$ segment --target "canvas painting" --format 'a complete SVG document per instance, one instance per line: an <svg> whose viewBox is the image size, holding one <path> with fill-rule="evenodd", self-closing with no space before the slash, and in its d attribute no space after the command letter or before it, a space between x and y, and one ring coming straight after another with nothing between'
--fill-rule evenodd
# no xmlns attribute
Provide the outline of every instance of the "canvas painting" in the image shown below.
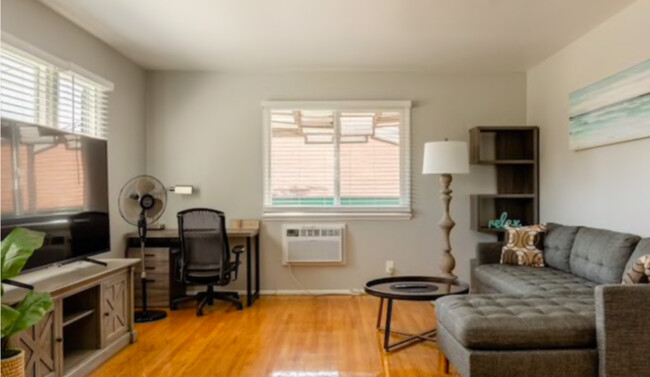
<svg viewBox="0 0 650 377"><path fill-rule="evenodd" d="M574 150L579 150L643 138L650 137L650 59L639 64L569 94L570 147Z"/></svg>

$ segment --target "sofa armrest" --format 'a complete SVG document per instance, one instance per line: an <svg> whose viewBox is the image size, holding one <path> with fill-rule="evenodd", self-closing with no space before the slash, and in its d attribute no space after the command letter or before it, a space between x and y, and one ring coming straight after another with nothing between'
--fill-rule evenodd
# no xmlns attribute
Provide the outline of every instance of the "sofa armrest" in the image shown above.
<svg viewBox="0 0 650 377"><path fill-rule="evenodd" d="M638 375L644 375L648 373L648 355L650 355L650 342L647 341L648 327L650 323L650 311L648 307L650 300L650 284L640 284L636 285L604 285L596 287L595 293L596 313L596 329L599 359L599 377L626 377Z"/></svg>
<svg viewBox="0 0 650 377"><path fill-rule="evenodd" d="M492 264L496 264L500 263L501 255L503 244L500 242L492 242L490 243L478 243L476 250L476 260L477 265Z"/></svg>

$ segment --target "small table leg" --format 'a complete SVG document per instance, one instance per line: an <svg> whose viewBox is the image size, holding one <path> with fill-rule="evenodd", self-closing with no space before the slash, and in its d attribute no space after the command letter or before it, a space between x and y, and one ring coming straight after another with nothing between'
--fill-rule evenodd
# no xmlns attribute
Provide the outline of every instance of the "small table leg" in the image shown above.
<svg viewBox="0 0 650 377"><path fill-rule="evenodd" d="M439 357L438 364L438 372L441 374L445 375L449 374L449 362L447 358L442 352L441 350L438 350Z"/></svg>
<svg viewBox="0 0 650 377"><path fill-rule="evenodd" d="M383 311L384 298L380 298L380 301L378 313L377 317L376 328L377 329L379 330L381 326L381 323Z"/></svg>
<svg viewBox="0 0 650 377"><path fill-rule="evenodd" d="M392 299L387 299L387 310L385 326L384 341L384 349L387 353L388 352L390 348L389 344L391 332L392 309L393 301Z"/></svg>

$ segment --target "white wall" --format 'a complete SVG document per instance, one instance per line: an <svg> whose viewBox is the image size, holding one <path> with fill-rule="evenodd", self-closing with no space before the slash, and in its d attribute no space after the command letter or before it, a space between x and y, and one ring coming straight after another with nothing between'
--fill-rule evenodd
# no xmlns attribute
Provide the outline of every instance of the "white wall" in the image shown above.
<svg viewBox="0 0 650 377"><path fill-rule="evenodd" d="M121 186L131 177L145 172L145 140L144 113L145 71L105 44L35 0L1 0L2 32L7 32L38 48L65 60L70 61L113 82L116 90L111 95L109 114L110 132L108 144L109 172L109 190L112 251L110 255L123 257L124 249L123 234L132 229L121 219L117 206L117 199Z"/></svg>
<svg viewBox="0 0 650 377"><path fill-rule="evenodd" d="M147 75L147 172L160 178L166 185L187 184L198 186L200 194L189 197L171 195L164 221L170 227L176 227L175 212L188 207L205 206L221 209L231 218L260 218L262 211L262 117L260 102L266 100L412 100L412 184L414 219L409 221L348 221L348 265L344 267L294 267L295 274L305 287L313 289L337 289L360 288L366 280L383 275L385 259L395 260L397 274L435 274L441 241L438 223L442 209L439 201L437 177L420 175L423 142L445 138L467 140L469 128L478 125L501 124L523 124L525 116L525 74L441 76L411 73L338 73L238 74L155 72ZM473 256L476 242L493 238L469 231L469 193L494 192L494 181L489 167L472 167L472 175L455 177L453 185L452 217L458 222L451 239L458 259L456 273L467 280L469 273L468 259ZM281 266L280 222L266 222L262 229L262 289L297 289L286 267Z"/></svg>
<svg viewBox="0 0 650 377"><path fill-rule="evenodd" d="M527 75L527 119L529 124L538 124L541 128L541 220L601 227L650 236L650 142L650 138L575 152L568 149L568 94L572 92L650 58L650 0L642 0L635 3L529 71Z"/></svg>

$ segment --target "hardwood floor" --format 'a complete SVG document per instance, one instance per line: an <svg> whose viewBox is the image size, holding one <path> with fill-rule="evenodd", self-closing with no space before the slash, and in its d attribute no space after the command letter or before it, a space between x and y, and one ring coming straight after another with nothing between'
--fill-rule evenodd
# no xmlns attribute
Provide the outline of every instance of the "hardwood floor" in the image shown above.
<svg viewBox="0 0 650 377"><path fill-rule="evenodd" d="M281 377L394 377L437 376L438 351L434 344L423 343L389 354L384 354L380 347L380 338L375 329L378 299L368 296L265 296L252 307L239 312L231 305L222 302L207 308L203 317L196 317L192 306L171 313L168 319L154 323L137 325L138 341L125 349L98 369L92 376L101 377L189 376L193 377L222 376ZM418 332L435 326L434 309L429 303L405 302L395 302L393 328L409 332Z"/></svg>

